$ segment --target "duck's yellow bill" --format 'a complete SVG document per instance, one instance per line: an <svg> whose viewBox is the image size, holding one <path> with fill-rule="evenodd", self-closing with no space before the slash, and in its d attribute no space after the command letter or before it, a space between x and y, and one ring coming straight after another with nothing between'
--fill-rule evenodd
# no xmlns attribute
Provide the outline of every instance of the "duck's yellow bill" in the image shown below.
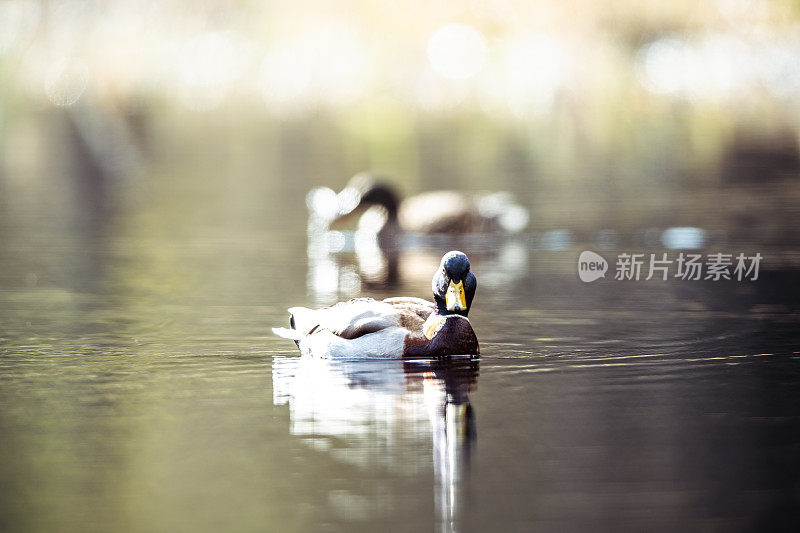
<svg viewBox="0 0 800 533"><path fill-rule="evenodd" d="M456 284L451 279L446 295L446 309L449 311L462 311L467 309L465 294L462 281Z"/></svg>

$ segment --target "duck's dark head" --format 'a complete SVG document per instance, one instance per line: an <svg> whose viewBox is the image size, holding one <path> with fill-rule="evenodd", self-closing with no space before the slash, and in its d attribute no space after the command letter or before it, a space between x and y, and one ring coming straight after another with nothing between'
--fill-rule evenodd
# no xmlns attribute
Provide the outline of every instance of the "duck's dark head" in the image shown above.
<svg viewBox="0 0 800 533"><path fill-rule="evenodd" d="M477 281L475 276L470 270L470 264L466 255L459 251L451 251L443 256L440 266L432 281L432 288L435 301L440 314L456 314L467 316L477 287Z"/></svg>

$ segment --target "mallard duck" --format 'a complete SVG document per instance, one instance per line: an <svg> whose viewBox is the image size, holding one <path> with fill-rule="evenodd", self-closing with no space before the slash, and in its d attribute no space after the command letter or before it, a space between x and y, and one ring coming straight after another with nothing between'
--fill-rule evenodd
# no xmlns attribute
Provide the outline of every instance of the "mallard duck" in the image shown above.
<svg viewBox="0 0 800 533"><path fill-rule="evenodd" d="M361 217L360 228L367 226L380 237L398 230L421 233L439 233L452 234L501 232L518 233L527 226L529 218L528 210L515 203L510 193L502 192L471 196L448 190L425 192L401 201L399 196L392 187L382 182L369 173L360 173L351 178L346 187L333 198L333 192L324 188L327 194L318 194L318 190L311 191L308 203L313 215L324 214L332 225L368 208ZM317 206L318 201L326 205Z"/></svg>
<svg viewBox="0 0 800 533"><path fill-rule="evenodd" d="M443 256L439 267L432 280L433 302L413 297L395 297L378 301L371 298L357 298L320 309L297 307L289 309L291 328L273 328L273 332L282 337L295 341L302 354L319 357L394 357L472 355L479 355L479 344L467 316L476 291L477 281L466 255L459 251L451 251Z"/></svg>

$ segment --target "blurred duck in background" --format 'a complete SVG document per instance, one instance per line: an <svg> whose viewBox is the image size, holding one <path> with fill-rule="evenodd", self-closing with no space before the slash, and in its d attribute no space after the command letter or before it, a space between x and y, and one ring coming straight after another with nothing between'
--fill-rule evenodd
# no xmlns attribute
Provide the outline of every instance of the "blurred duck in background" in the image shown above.
<svg viewBox="0 0 800 533"><path fill-rule="evenodd" d="M427 192L402 200L395 190L372 174L364 172L354 176L342 191L335 195L335 205L321 206L316 202L310 202L309 206L318 216L327 217L331 225L336 225L360 213L359 230L370 228L379 236L395 233L399 230L427 234L443 233L448 234L487 233L501 232L511 234L519 233L527 227L529 219L528 210L514 202L511 194L507 192L497 192L471 196L448 190ZM334 197L329 193L317 199L332 202Z"/></svg>

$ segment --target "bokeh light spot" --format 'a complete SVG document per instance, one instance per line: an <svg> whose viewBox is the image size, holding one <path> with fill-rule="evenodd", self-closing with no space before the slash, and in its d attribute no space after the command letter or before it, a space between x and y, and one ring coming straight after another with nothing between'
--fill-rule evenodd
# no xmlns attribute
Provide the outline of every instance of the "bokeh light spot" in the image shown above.
<svg viewBox="0 0 800 533"><path fill-rule="evenodd" d="M473 27L464 24L454 23L439 28L429 40L427 50L430 63L436 73L446 78L457 80L469 78L479 73L486 66L488 51L485 37Z"/></svg>
<svg viewBox="0 0 800 533"><path fill-rule="evenodd" d="M688 45L681 40L673 38L664 38L651 43L644 47L639 54L638 74L640 80L645 87L652 92L660 94L674 94L687 90L690 78L695 70L694 55Z"/></svg>
<svg viewBox="0 0 800 533"><path fill-rule="evenodd" d="M45 79L45 92L49 100L55 105L64 107L73 105L78 101L86 89L88 81L88 68L84 61L76 60L69 60L65 59L55 63L48 68Z"/></svg>
<svg viewBox="0 0 800 533"><path fill-rule="evenodd" d="M232 32L209 32L197 36L188 42L180 55L178 75L178 91L181 100L189 109L206 110L218 107L233 85L239 80L246 69L249 47L242 37Z"/></svg>

